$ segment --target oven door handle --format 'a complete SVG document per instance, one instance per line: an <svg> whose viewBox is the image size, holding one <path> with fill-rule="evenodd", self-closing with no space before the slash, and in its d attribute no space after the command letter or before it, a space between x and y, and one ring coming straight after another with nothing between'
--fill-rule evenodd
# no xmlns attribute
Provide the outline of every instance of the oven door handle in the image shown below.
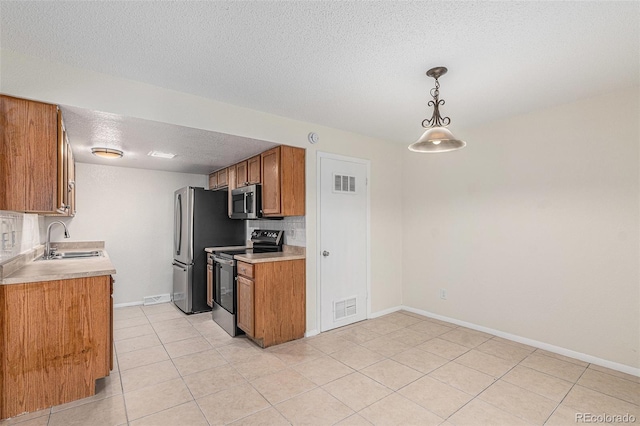
<svg viewBox="0 0 640 426"><path fill-rule="evenodd" d="M234 266L234 261L232 260L224 259L219 257L213 256L213 258L214 262L222 264L229 266Z"/></svg>

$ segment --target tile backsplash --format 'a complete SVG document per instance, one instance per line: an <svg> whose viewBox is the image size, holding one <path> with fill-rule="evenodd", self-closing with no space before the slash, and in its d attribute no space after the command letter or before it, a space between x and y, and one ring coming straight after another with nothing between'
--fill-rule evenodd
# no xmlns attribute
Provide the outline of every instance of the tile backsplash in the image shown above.
<svg viewBox="0 0 640 426"><path fill-rule="evenodd" d="M283 244L293 246L297 246L306 247L306 220L305 216L295 216L291 217L286 217L281 220L260 219L256 220L246 220L247 232L247 239L249 239L253 230L257 229L280 230L284 230L284 240Z"/></svg>
<svg viewBox="0 0 640 426"><path fill-rule="evenodd" d="M41 230L44 224L42 217L34 214L29 214L7 211L0 211L0 263L4 262L16 256L41 244Z"/></svg>

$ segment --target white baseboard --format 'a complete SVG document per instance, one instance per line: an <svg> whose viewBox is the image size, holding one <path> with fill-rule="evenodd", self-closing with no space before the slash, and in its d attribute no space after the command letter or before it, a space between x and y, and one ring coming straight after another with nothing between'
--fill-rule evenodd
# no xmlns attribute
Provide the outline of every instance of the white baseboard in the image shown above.
<svg viewBox="0 0 640 426"><path fill-rule="evenodd" d="M376 318L382 316L387 315L400 310L404 308L401 306L391 308L387 309L373 313L370 314L370 319Z"/></svg>
<svg viewBox="0 0 640 426"><path fill-rule="evenodd" d="M319 331L316 329L312 330L310 330L305 332L305 337L311 337L319 334Z"/></svg>
<svg viewBox="0 0 640 426"><path fill-rule="evenodd" d="M143 302L141 301L137 301L135 302L128 302L124 303L114 304L114 308L119 308L123 307L134 306L143 305Z"/></svg>
<svg viewBox="0 0 640 426"><path fill-rule="evenodd" d="M561 347L497 330L433 313L403 305L403 306L392 308L377 312L370 316L373 318L400 310L404 310L432 318L448 322L490 334L530 346L590 363L632 375L640 377L640 368L638 368L600 358Z"/></svg>
<svg viewBox="0 0 640 426"><path fill-rule="evenodd" d="M145 296L143 300L143 304L146 305L144 306L170 302L171 302L171 294L167 293L165 294L150 296Z"/></svg>
<svg viewBox="0 0 640 426"><path fill-rule="evenodd" d="M132 306L146 305L146 306L155 304L171 302L171 296L169 293L155 296L145 296L143 301L128 302L124 303L114 304L114 308L118 308Z"/></svg>

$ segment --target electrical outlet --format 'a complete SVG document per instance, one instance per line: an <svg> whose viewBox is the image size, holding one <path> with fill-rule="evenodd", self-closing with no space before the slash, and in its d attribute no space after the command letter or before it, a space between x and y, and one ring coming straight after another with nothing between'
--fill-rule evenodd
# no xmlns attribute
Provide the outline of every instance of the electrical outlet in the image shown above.
<svg viewBox="0 0 640 426"><path fill-rule="evenodd" d="M447 290L445 289L440 289L440 299L445 300L447 300Z"/></svg>

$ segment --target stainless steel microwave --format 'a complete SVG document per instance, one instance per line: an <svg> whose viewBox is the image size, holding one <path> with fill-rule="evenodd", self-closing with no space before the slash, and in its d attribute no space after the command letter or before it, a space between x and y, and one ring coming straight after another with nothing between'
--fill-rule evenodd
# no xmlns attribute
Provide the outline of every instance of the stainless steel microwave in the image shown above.
<svg viewBox="0 0 640 426"><path fill-rule="evenodd" d="M231 213L230 217L233 219L256 219L262 217L261 186L258 184L232 189L231 204Z"/></svg>

